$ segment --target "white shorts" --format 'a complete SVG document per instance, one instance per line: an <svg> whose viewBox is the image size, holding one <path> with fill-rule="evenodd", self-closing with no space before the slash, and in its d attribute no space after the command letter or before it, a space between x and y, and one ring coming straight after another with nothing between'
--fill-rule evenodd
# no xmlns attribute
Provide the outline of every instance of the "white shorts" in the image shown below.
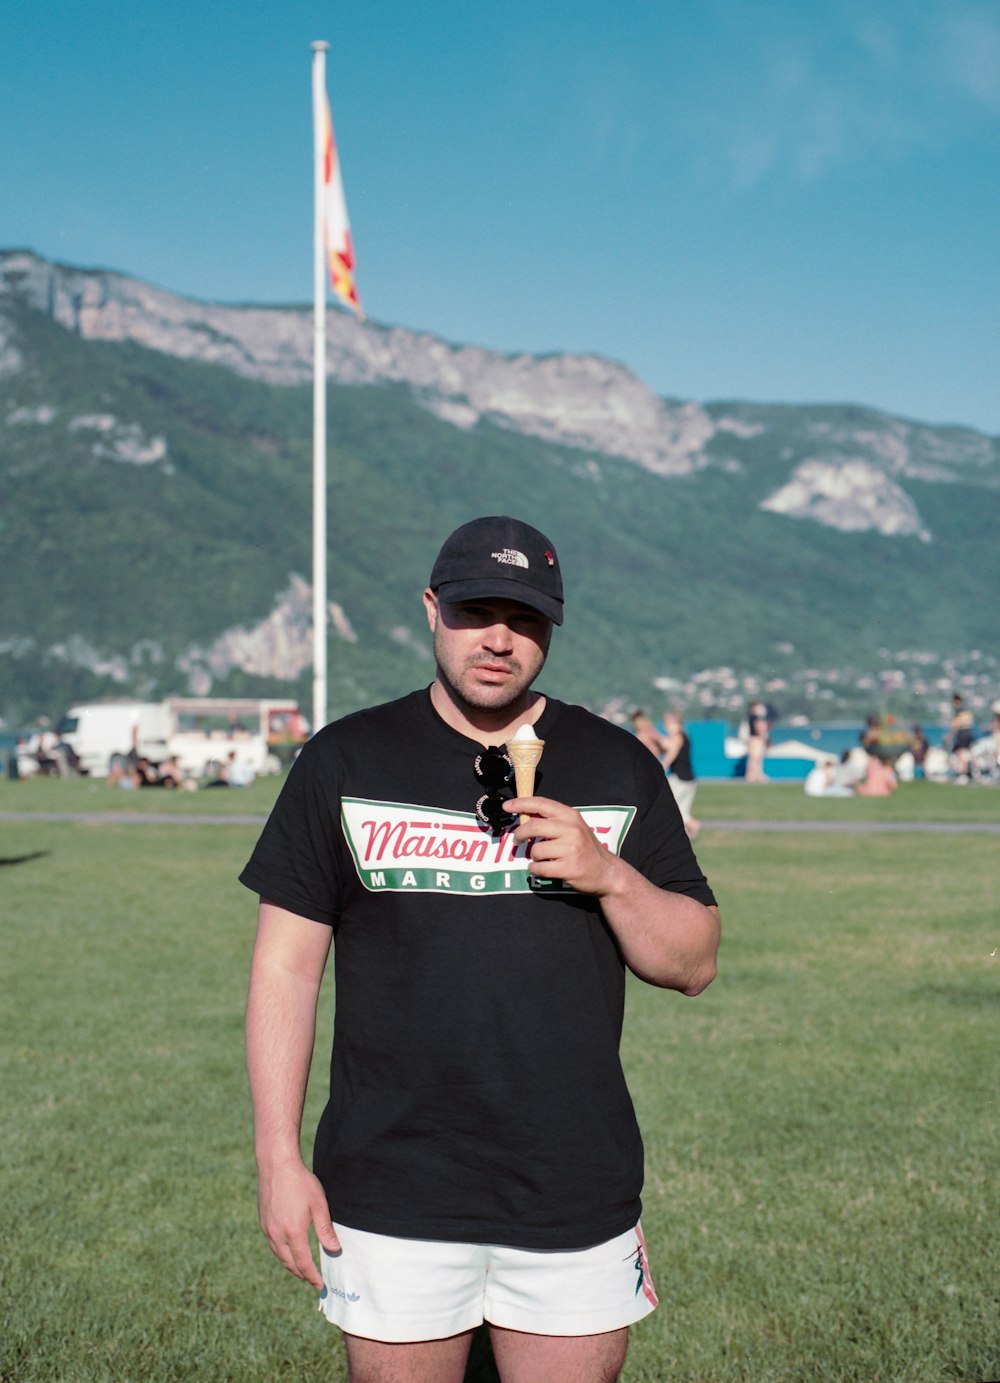
<svg viewBox="0 0 1000 1383"><path fill-rule="evenodd" d="M489 1322L496 1326L536 1334L574 1337L608 1332L632 1324L653 1311L657 1304L640 1225L598 1246L573 1251L536 1251L501 1246L394 1238L337 1225L342 1253L320 1252L324 1284L319 1303L320 1312L347 1333L393 1344L447 1338Z"/></svg>
<svg viewBox="0 0 1000 1383"><path fill-rule="evenodd" d="M695 781L678 779L675 775L669 775L668 781L680 811L684 824L687 825L692 820L692 811L697 785Z"/></svg>

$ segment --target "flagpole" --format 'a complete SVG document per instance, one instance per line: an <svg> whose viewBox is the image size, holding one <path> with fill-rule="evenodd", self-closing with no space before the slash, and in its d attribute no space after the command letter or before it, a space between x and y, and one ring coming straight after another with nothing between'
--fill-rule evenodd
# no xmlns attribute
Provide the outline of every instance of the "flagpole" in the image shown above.
<svg viewBox="0 0 1000 1383"><path fill-rule="evenodd" d="M327 473L326 406L326 281L324 207L324 122L326 41L313 42L312 82L314 145L314 267L313 409L313 733L318 732L327 721Z"/></svg>

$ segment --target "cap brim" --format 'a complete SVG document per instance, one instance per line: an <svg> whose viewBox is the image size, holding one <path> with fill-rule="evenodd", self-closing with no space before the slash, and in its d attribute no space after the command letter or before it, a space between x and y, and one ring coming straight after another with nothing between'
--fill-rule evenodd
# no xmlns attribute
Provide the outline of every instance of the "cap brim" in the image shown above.
<svg viewBox="0 0 1000 1383"><path fill-rule="evenodd" d="M506 599L528 607L543 615L557 625L563 625L563 602L535 590L514 579L506 578L443 582L435 591L439 599L447 604L490 598Z"/></svg>

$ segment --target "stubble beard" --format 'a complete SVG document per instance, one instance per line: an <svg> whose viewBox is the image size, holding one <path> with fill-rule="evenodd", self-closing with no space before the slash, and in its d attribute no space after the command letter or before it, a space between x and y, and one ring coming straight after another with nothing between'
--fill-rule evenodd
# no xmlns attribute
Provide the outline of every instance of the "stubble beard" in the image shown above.
<svg viewBox="0 0 1000 1383"><path fill-rule="evenodd" d="M545 660L545 654L540 650L535 664L526 671L520 660L513 658L482 657L465 660L458 669L443 654L435 638L435 653L439 680L446 686L453 701L459 706L473 711L502 712L514 705L525 695L540 672ZM475 668L487 664L491 665L502 664L512 674L500 684L483 683L475 679Z"/></svg>

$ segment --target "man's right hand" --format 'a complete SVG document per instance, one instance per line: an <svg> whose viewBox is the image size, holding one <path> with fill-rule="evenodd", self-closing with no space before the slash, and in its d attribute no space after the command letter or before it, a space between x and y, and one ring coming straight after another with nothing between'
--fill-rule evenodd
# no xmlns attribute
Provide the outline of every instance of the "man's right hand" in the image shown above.
<svg viewBox="0 0 1000 1383"><path fill-rule="evenodd" d="M311 1224L322 1248L330 1252L339 1252L341 1247L331 1220L326 1195L320 1182L299 1159L271 1166L261 1166L259 1170L258 1205L260 1223L272 1251L285 1268L320 1291L323 1281L312 1254L308 1231Z"/></svg>

